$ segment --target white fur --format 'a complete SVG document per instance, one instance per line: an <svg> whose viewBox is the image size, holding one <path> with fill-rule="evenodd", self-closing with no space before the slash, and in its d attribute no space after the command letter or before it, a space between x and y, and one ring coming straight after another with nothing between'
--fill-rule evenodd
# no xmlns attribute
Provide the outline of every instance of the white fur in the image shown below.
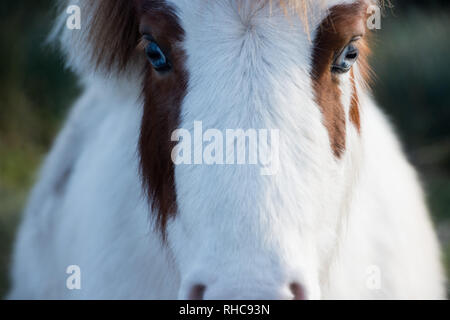
<svg viewBox="0 0 450 320"><path fill-rule="evenodd" d="M204 129L269 128L280 129L280 172L274 176L261 176L258 167L249 165L223 166L182 165L175 167L178 216L168 224L168 246L162 246L158 232L153 232L150 214L139 179L137 146L142 104L139 98L139 79L110 79L92 76L85 56L70 55L69 62L85 80L86 90L76 105L45 164L40 179L33 192L17 241L14 259L12 298L62 298L66 299L117 298L187 298L193 285L202 284L207 286L205 298L292 299L289 285L293 282L301 283L309 299L360 298L368 299L444 298L444 281L439 259L439 250L415 172L407 162L387 122L364 89L358 85L362 109L361 134L347 121L347 147L342 159L334 158L320 110L314 100L310 77L312 45L302 23L294 18L287 19L280 10L264 7L257 10L244 4L238 9L234 1L172 0L187 35L183 45L188 55L189 89L183 104L180 127L193 131L193 121L202 121ZM65 288L68 265L80 265L82 272L82 290L72 291ZM375 291L367 287L367 269L374 265L381 271L381 288ZM350 80L344 75L342 81L342 101L348 114L351 93ZM323 7L313 6L310 22L313 31L326 13ZM55 188L67 171L70 177L62 191ZM63 43L68 49L72 42L65 32Z"/></svg>

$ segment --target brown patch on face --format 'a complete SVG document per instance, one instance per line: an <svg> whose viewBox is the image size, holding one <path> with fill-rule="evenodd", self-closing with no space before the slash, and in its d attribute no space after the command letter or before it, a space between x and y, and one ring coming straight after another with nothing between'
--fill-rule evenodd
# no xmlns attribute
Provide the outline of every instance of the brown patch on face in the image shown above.
<svg viewBox="0 0 450 320"><path fill-rule="evenodd" d="M360 118L359 97L357 93L356 81L355 78L353 69L352 68L350 78L352 86L352 93L350 111L350 120L355 126L358 132L360 132L361 128Z"/></svg>
<svg viewBox="0 0 450 320"><path fill-rule="evenodd" d="M154 70L148 63L144 79L144 107L139 144L139 148L141 160L141 168L144 185L152 202L152 208L157 214L157 224L164 237L168 220L175 216L177 210L174 169L171 153L176 144L171 139L172 132L178 128L181 104L186 93L188 76L185 67L185 54L178 44L183 40L184 33L173 10L162 1L151 1L141 0L140 13L141 17L140 28L142 34L152 36L166 55L172 65L171 70L161 73Z"/></svg>
<svg viewBox="0 0 450 320"><path fill-rule="evenodd" d="M367 34L365 39L361 39L358 46L359 47L358 70L362 81L361 86L368 89L372 78L372 71L370 67L368 62L371 51L367 43ZM350 112L350 120L355 126L359 134L361 131L360 100L359 99L357 84L354 71L352 68L350 76L351 76L352 94Z"/></svg>
<svg viewBox="0 0 450 320"><path fill-rule="evenodd" d="M163 0L95 0L88 5L90 9L94 10L92 23L89 30L89 40L93 45L93 59L98 68L109 71L121 71L127 68L131 62L146 62L142 66L144 74L143 92L144 102L139 145L141 172L144 186L153 209L156 214L157 225L165 238L165 231L168 220L175 215L177 209L174 170L174 165L171 158L171 153L176 144L171 139L172 132L178 127L180 109L187 87L187 73L184 66L185 60L185 54L178 44L184 39L184 32L173 9ZM147 40L143 40L143 35L151 36L155 40L170 62L171 70L157 73L145 59L145 48Z"/></svg>
<svg viewBox="0 0 450 320"><path fill-rule="evenodd" d="M314 43L312 73L313 87L315 94L316 101L321 109L324 119L324 124L328 131L331 147L334 154L337 158L341 157L346 147L346 115L341 101L340 76L331 72L331 66L336 56L355 37L364 35L366 30L366 15L367 3L364 1L359 1L353 4L339 5L331 8L329 15L321 24L318 30ZM359 113L359 106L355 83L353 92L352 107L350 118L358 127L360 126ZM361 44L364 40L360 40L355 44L360 48Z"/></svg>

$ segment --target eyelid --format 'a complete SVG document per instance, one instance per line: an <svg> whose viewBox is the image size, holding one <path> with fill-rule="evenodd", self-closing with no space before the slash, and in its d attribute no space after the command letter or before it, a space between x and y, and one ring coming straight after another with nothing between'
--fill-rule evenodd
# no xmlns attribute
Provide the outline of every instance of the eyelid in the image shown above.
<svg viewBox="0 0 450 320"><path fill-rule="evenodd" d="M142 35L142 38L146 40L147 41L152 42L150 41L155 41L154 37L152 35L145 33Z"/></svg>
<svg viewBox="0 0 450 320"><path fill-rule="evenodd" d="M356 35L358 36L354 36L350 41L350 43L356 42L362 39L363 37L363 35Z"/></svg>
<svg viewBox="0 0 450 320"><path fill-rule="evenodd" d="M140 50L144 50L145 52L145 49L151 41L152 40L148 40L146 37L142 36L140 39L138 46L139 51Z"/></svg>
<svg viewBox="0 0 450 320"><path fill-rule="evenodd" d="M345 50L349 45L351 45L356 42L362 39L363 37L363 35L356 35L358 36L354 36L341 50L336 53L334 59L337 59Z"/></svg>
<svg viewBox="0 0 450 320"><path fill-rule="evenodd" d="M145 50L148 45L153 42L157 43L157 42L151 34L145 33L143 34L142 34L140 42L140 47Z"/></svg>

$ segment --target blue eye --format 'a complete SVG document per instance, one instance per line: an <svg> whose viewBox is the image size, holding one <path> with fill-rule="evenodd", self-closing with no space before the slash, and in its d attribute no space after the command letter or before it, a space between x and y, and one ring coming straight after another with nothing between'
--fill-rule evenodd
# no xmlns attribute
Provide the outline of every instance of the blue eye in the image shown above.
<svg viewBox="0 0 450 320"><path fill-rule="evenodd" d="M147 57L147 58L152 65L156 71L168 71L171 67L165 55L159 46L155 41L151 40L147 46L145 50Z"/></svg>
<svg viewBox="0 0 450 320"><path fill-rule="evenodd" d="M332 66L332 72L340 74L348 72L355 63L357 60L359 55L359 51L358 48L353 43L348 44L343 50L335 59Z"/></svg>

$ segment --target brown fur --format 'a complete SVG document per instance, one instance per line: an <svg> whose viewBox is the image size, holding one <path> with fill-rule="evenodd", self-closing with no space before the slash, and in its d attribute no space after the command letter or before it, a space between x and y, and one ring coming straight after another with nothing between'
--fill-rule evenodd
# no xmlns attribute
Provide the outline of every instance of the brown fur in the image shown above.
<svg viewBox="0 0 450 320"><path fill-rule="evenodd" d="M336 55L350 42L353 37L365 34L366 28L366 15L367 3L364 1L360 1L353 4L336 6L330 9L329 16L320 24L314 44L312 74L313 86L315 92L316 100L323 114L324 120L324 124L328 131L331 147L335 156L340 159L346 147L346 117L344 109L341 102L341 92L339 86L340 82L339 77L331 72L331 66ZM350 118L359 131L360 127L359 102L357 95L355 82L354 85L352 107L350 113ZM357 45L362 49L359 64L365 73L366 65L365 59L366 51L366 47L363 40L359 40Z"/></svg>
<svg viewBox="0 0 450 320"><path fill-rule="evenodd" d="M353 69L351 71L352 95L351 100L350 115L349 113L350 120L355 126L358 132L360 132L361 128L360 115L360 110L359 97L357 91L356 82Z"/></svg>
<svg viewBox="0 0 450 320"><path fill-rule="evenodd" d="M93 45L93 60L97 68L101 68L110 71L114 69L123 70L125 69L136 53L136 48L140 38L137 11L133 0L97 0L88 2L86 10L94 10L93 20L90 25L88 39Z"/></svg>
<svg viewBox="0 0 450 320"><path fill-rule="evenodd" d="M371 51L368 43L371 35L366 34L365 38L360 40L359 47L358 70L361 78L357 80L353 70L351 71L352 91L352 102L350 112L350 119L360 134L361 131L360 100L358 94L357 81L359 80L360 87L370 90L370 86L373 76L373 72L369 64L369 58Z"/></svg>
<svg viewBox="0 0 450 320"><path fill-rule="evenodd" d="M144 100L143 113L139 143L139 150L141 161L141 172L144 186L156 217L157 225L164 235L168 220L176 214L176 195L173 163L171 159L171 151L175 145L170 139L173 131L178 127L180 107L186 91L188 77L184 65L185 57L184 52L176 45L183 40L184 33L173 11L164 0L96 0L89 3L89 9L94 10L94 19L89 31L89 40L94 46L92 59L96 66L104 71L112 72L123 71L132 61L144 61L145 54L143 48L146 44L142 37L143 34L151 35L157 42L169 59L173 67L171 71L164 74L159 74L147 63L142 65L144 74L143 93Z"/></svg>
<svg viewBox="0 0 450 320"><path fill-rule="evenodd" d="M166 74L160 74L148 65L144 82L144 94L145 100L139 145L141 160L141 168L145 186L149 197L153 202L153 208L157 215L157 224L164 237L167 221L177 213L174 166L171 156L172 149L176 146L171 140L171 134L179 126L179 117L181 104L186 92L188 77L185 68L185 54L176 44L183 40L184 33L172 11L162 3L155 7L155 1L143 1L147 3L143 8L140 30L150 33L167 55L173 66L172 70Z"/></svg>

